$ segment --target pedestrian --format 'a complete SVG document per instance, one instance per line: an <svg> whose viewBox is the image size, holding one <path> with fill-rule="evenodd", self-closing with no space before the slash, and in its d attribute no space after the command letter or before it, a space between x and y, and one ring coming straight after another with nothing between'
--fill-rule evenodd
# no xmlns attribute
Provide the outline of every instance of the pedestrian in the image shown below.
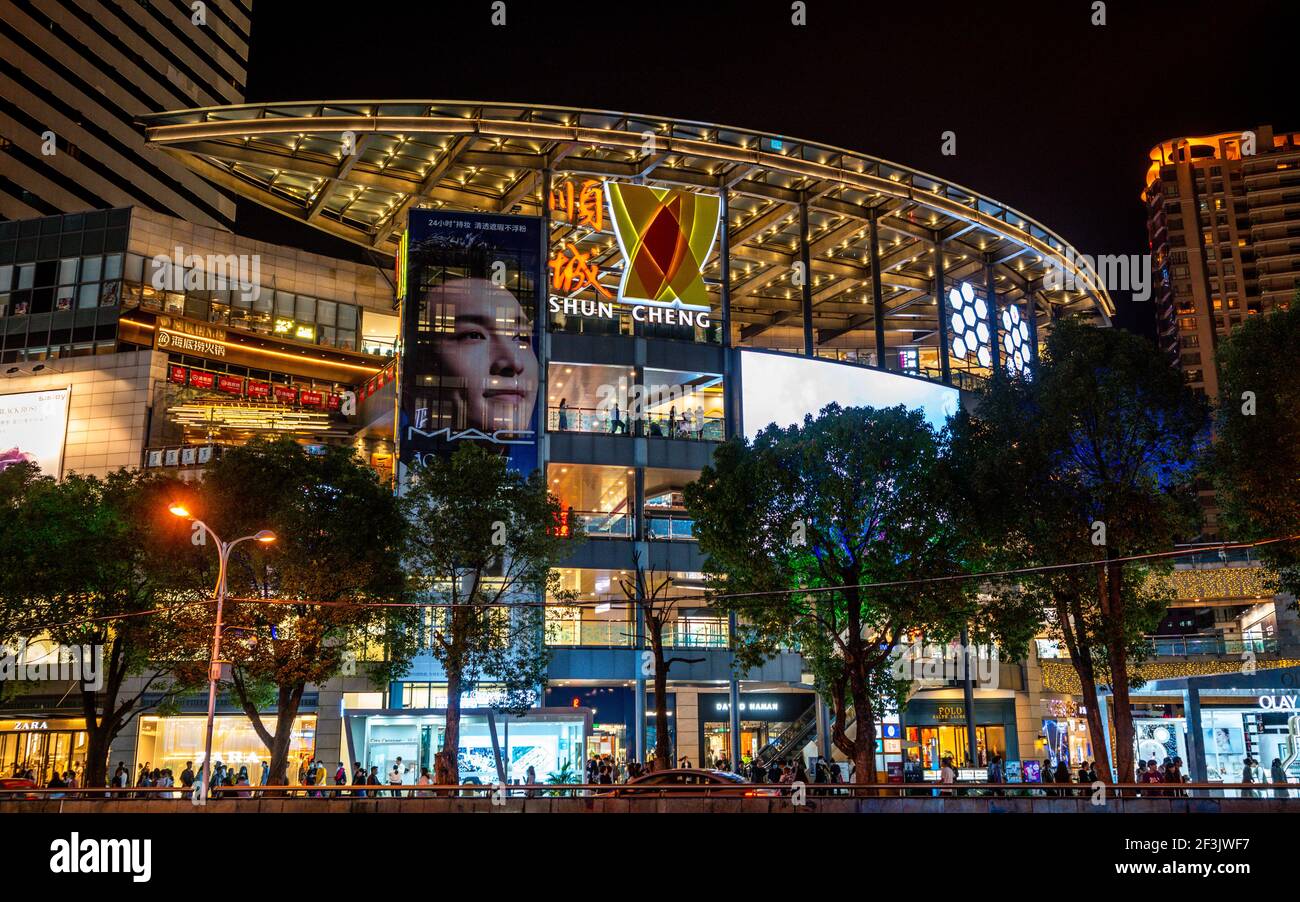
<svg viewBox="0 0 1300 902"><path fill-rule="evenodd" d="M612 407L610 423L610 434L616 434L621 431L625 436L627 433L626 425L622 421L619 405L616 400Z"/></svg>
<svg viewBox="0 0 1300 902"><path fill-rule="evenodd" d="M1289 782L1286 770L1283 766L1281 758L1274 758L1271 764L1270 771L1271 782L1285 786ZM1275 789L1273 795L1284 798L1289 797L1290 793L1289 789Z"/></svg>
<svg viewBox="0 0 1300 902"><path fill-rule="evenodd" d="M364 786L367 782L365 770L360 762L355 762L351 781L354 786ZM366 792L364 789L356 790L354 794L358 797L366 797Z"/></svg>
<svg viewBox="0 0 1300 902"><path fill-rule="evenodd" d="M125 788L129 779L129 773L125 767L124 762L119 761L113 777L112 785L116 788Z"/></svg>
<svg viewBox="0 0 1300 902"><path fill-rule="evenodd" d="M956 772L953 766L953 759L949 756L945 756L942 760L942 764L940 774L940 782L945 786L951 786L955 785L956 779ZM944 795L952 795L952 789L945 789L940 791Z"/></svg>
<svg viewBox="0 0 1300 902"><path fill-rule="evenodd" d="M416 782L418 786L430 786L434 783L428 767L422 767L420 774ZM433 794L427 790L417 790L415 795L419 797L428 797Z"/></svg>
<svg viewBox="0 0 1300 902"><path fill-rule="evenodd" d="M194 783L195 777L192 761L187 761L185 768L182 772L181 777L181 783L183 788L188 789L192 788Z"/></svg>
<svg viewBox="0 0 1300 902"><path fill-rule="evenodd" d="M1072 777L1067 762L1065 758L1060 758L1058 763L1054 777L1054 782L1067 785L1072 783ZM1073 795L1073 790L1062 790L1060 795Z"/></svg>
<svg viewBox="0 0 1300 902"><path fill-rule="evenodd" d="M237 787L244 787L237 791L236 795L241 798L250 798L252 794L248 788L251 784L249 773L247 766L241 766L236 782Z"/></svg>
<svg viewBox="0 0 1300 902"><path fill-rule="evenodd" d="M261 771L259 785L266 786L269 781L269 762L264 759L261 763Z"/></svg>
<svg viewBox="0 0 1300 902"><path fill-rule="evenodd" d="M995 754L989 764L987 771L987 779L990 784L1000 784L1004 782L1004 775L1003 760L1000 756Z"/></svg>
<svg viewBox="0 0 1300 902"><path fill-rule="evenodd" d="M810 782L805 763L802 757L795 759L793 770L793 778L794 782L801 782L805 784Z"/></svg>
<svg viewBox="0 0 1300 902"><path fill-rule="evenodd" d="M1243 784L1255 784L1259 782L1258 777L1254 766L1256 763L1253 758L1249 757L1244 758L1242 774L1240 782ZM1242 797L1247 798L1259 798L1260 794L1257 789L1251 788L1243 790Z"/></svg>
<svg viewBox="0 0 1300 902"><path fill-rule="evenodd" d="M558 431L566 431L568 428L567 401L564 397L560 399L558 411Z"/></svg>
<svg viewBox="0 0 1300 902"><path fill-rule="evenodd" d="M668 418L668 434L670 438L676 437L677 425L677 415L675 405L671 405Z"/></svg>
<svg viewBox="0 0 1300 902"><path fill-rule="evenodd" d="M702 405L698 405L695 412L695 417L697 434L697 438L704 439L705 421L705 413Z"/></svg>
<svg viewBox="0 0 1300 902"><path fill-rule="evenodd" d="M1040 771L1040 779L1042 784L1049 784L1054 782L1053 771L1050 760L1043 760ZM1055 791L1044 789L1044 795L1055 795Z"/></svg>
<svg viewBox="0 0 1300 902"><path fill-rule="evenodd" d="M388 784L390 787L390 795L393 797L400 797L400 788L403 784L401 767L399 758L390 771L388 777Z"/></svg>

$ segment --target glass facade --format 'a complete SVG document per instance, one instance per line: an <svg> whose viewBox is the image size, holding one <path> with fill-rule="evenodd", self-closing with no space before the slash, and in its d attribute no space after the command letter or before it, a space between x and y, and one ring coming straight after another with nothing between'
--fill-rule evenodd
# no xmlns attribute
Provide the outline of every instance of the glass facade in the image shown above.
<svg viewBox="0 0 1300 902"><path fill-rule="evenodd" d="M581 773L583 752L590 723L590 712L584 709L557 709L535 708L518 717L485 709L463 710L459 726L458 768L462 784L486 784L523 781L528 768L533 766L538 782L545 782L557 772ZM446 725L444 710L414 709L399 713L375 712L350 712L345 715L355 755L367 770L375 766L384 782L401 758L400 771L403 785L415 785L424 767L434 773L434 757L444 744Z"/></svg>
<svg viewBox="0 0 1300 902"><path fill-rule="evenodd" d="M198 769L204 760L206 719L202 716L148 716L140 718L136 760L137 767L147 764L152 769L171 769L178 778L189 761ZM248 767L251 784L260 784L261 763L269 760L269 752L246 716L240 714L215 716L212 746L214 761L238 769ZM299 771L315 756L317 715L306 715L296 718L291 732L288 773L290 784L300 784Z"/></svg>
<svg viewBox="0 0 1300 902"><path fill-rule="evenodd" d="M0 362L7 363L114 352L130 211L119 209L0 223Z"/></svg>
<svg viewBox="0 0 1300 902"><path fill-rule="evenodd" d="M84 721L71 719L0 720L0 777L21 777L30 770L39 786L45 786L57 771L60 775L70 771L76 774L78 785L84 785L83 777L86 761L87 735L84 729Z"/></svg>

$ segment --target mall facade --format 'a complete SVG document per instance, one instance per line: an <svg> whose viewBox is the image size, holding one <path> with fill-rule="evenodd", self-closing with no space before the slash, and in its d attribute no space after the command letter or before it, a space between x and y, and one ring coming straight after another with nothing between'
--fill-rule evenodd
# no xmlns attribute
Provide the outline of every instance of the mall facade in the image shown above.
<svg viewBox="0 0 1300 902"><path fill-rule="evenodd" d="M848 150L725 126L573 109L434 102L339 102L218 107L145 117L148 142L217 186L356 245L385 263L382 269L263 246L258 297L246 301L240 285L176 290L177 277L230 254L255 253L253 243L135 208L103 214L125 233L94 271L80 255L109 252L81 239L72 297L63 308L63 228L62 218L0 225L0 281L6 336L25 336L3 350L14 392L72 387L61 472L101 472L121 466L173 466L195 474L222 447L263 431L289 432L305 443L350 443L400 491L411 459L475 440L543 472L573 529L586 535L560 571L578 604L548 607L544 633L551 664L537 706L520 718L494 711L491 682L463 701L462 772L486 782L577 768L590 755L642 761L654 746L655 712L643 625L623 588L640 566L676 603L664 635L674 657L665 702L675 758L697 763L829 754L829 716L797 651L736 674L731 647L734 623L700 599L705 567L682 494L726 437L799 422L828 403L912 406L938 426L996 369L1032 373L1041 337L1062 314L1108 323L1114 306L1092 270L1055 233L1009 207L938 178ZM952 678L921 682L904 712L885 716L877 731L879 772L932 778L945 754L978 769L995 754L1016 765L1051 753L1063 723L1078 756L1090 752L1070 720L1080 713L1049 643L1022 662L998 662L995 679L966 695ZM309 689L293 740L294 756L388 768L399 757L417 773L441 743L446 677L432 655L420 655L401 682L375 687L360 673ZM145 714L118 739L111 760L178 769L201 757L202 699L191 699L174 715ZM76 757L77 721L35 701L0 724L1 765L37 747ZM265 753L242 713L221 707L214 755L227 763L257 762ZM66 354L60 329L91 338Z"/></svg>

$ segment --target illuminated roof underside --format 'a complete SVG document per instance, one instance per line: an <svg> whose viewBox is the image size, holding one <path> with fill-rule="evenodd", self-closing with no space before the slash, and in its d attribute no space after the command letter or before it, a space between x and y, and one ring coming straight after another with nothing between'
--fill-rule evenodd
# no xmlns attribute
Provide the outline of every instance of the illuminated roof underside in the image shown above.
<svg viewBox="0 0 1300 902"><path fill-rule="evenodd" d="M801 319L800 289L790 283L798 259L799 204L807 203L816 341L821 346L874 328L869 248L870 220L877 219L888 344L932 343L937 323L933 298L934 241L943 240L947 284L968 280L983 290L985 260L993 262L999 301L1023 304L1032 297L1038 318L1080 312L1108 322L1114 306L1092 270L1079 271L1065 241L1035 221L991 199L915 170L838 148L730 127L635 115L561 108L434 101L348 101L233 106L172 112L143 117L149 141L218 185L333 235L392 256L409 212L414 207L533 214L542 213L544 170L556 185L567 178L631 180L716 193L728 191L732 314L743 340ZM621 274L621 258L612 234L581 235L613 291ZM1046 290L1042 281L1050 259L1073 276L1076 291ZM719 291L720 266L716 251L703 271L714 305ZM552 241L569 238L570 224L556 221Z"/></svg>

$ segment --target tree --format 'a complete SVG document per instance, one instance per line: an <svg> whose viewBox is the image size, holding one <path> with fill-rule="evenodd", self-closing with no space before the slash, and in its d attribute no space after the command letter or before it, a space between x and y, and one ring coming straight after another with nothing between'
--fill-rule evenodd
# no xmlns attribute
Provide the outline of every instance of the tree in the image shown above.
<svg viewBox="0 0 1300 902"><path fill-rule="evenodd" d="M162 706L191 687L185 679L180 625L203 597L184 558L159 553L163 537L177 525L166 513L165 500L173 490L173 481L153 475L121 470L102 479L71 474L60 483L20 464L0 472L0 565L0 638L42 640L62 646L91 646L102 658L97 679L76 685L87 733L85 786L105 786L110 743L141 713ZM139 679L131 691L123 691L128 679Z"/></svg>
<svg viewBox="0 0 1300 902"><path fill-rule="evenodd" d="M543 639L542 601L547 597L562 600L571 594L561 589L557 566L573 547L570 540L560 535L561 508L539 472L524 476L509 467L506 459L465 442L452 456L430 458L413 468L412 484L403 501L411 526L407 557L415 592L431 606L428 648L446 671L447 707L442 747L436 759L436 783L459 784L458 752L462 697L488 680L497 691L496 707L517 714L534 704L545 681L549 658Z"/></svg>
<svg viewBox="0 0 1300 902"><path fill-rule="evenodd" d="M1100 329L1067 320L1057 323L1047 342L1042 362L1032 382L995 376L981 397L973 420L957 418L953 442L955 468L973 474L966 486L969 509L984 512L983 530L992 557L1014 567L1058 565L1100 560L1098 566L1086 570L1058 569L1020 578L1004 590L1042 605L1049 626L1066 644L1083 686L1097 759L1104 762L1100 718L1095 715L1098 684L1109 684L1113 695L1116 771L1121 781L1133 779L1134 732L1129 697L1131 664L1140 657L1145 635L1157 624L1170 599L1150 575L1159 566L1126 564L1124 558L1170 550L1175 542L1197 534L1194 476L1205 438L1206 408L1148 341L1120 330Z"/></svg>
<svg viewBox="0 0 1300 902"><path fill-rule="evenodd" d="M903 703L907 685L894 679L891 666L898 643L917 631L942 640L953 636L970 613L955 583L863 588L864 584L923 579L957 572L941 462L943 443L918 410L841 408L833 403L798 427L764 429L751 444L737 437L721 446L699 480L684 489L714 586L726 590L714 603L738 614L737 662L748 668L792 645L798 647L833 711L832 742L855 763L857 782L875 783L875 720L887 705ZM847 734L850 708L857 720L855 735Z"/></svg>
<svg viewBox="0 0 1300 902"><path fill-rule="evenodd" d="M674 663L699 663L703 658L667 657L664 631L675 619L677 600L671 593L673 582L669 575L658 573L643 566L639 549L633 551L633 576L619 580L620 588L636 610L636 615L644 625L646 639L650 645L655 705L655 758L652 770L672 769L675 765L675 757L669 737L669 720L667 706L667 682L669 671Z"/></svg>
<svg viewBox="0 0 1300 902"><path fill-rule="evenodd" d="M1250 318L1220 343L1217 355L1221 392L1215 420L1215 443L1209 460L1222 520L1234 540L1250 541L1300 535L1300 367L1300 289L1297 294L1290 307ZM1260 555L1280 577L1279 589L1300 597L1300 544L1288 542L1259 546Z"/></svg>
<svg viewBox="0 0 1300 902"><path fill-rule="evenodd" d="M230 558L222 657L231 663L228 688L268 750L271 785L287 785L291 735L307 685L321 684L363 662L373 683L383 685L404 673L416 648L418 616L410 609L384 606L403 598L405 583L401 565L405 526L396 497L348 446L326 446L317 454L288 439L258 440L228 450L207 472L189 509L228 542L269 528L278 538L269 546L247 541L235 548ZM194 649L205 648L214 628L210 615L190 633ZM275 713L269 723L262 711L272 705ZM205 553L215 567L214 548Z"/></svg>

